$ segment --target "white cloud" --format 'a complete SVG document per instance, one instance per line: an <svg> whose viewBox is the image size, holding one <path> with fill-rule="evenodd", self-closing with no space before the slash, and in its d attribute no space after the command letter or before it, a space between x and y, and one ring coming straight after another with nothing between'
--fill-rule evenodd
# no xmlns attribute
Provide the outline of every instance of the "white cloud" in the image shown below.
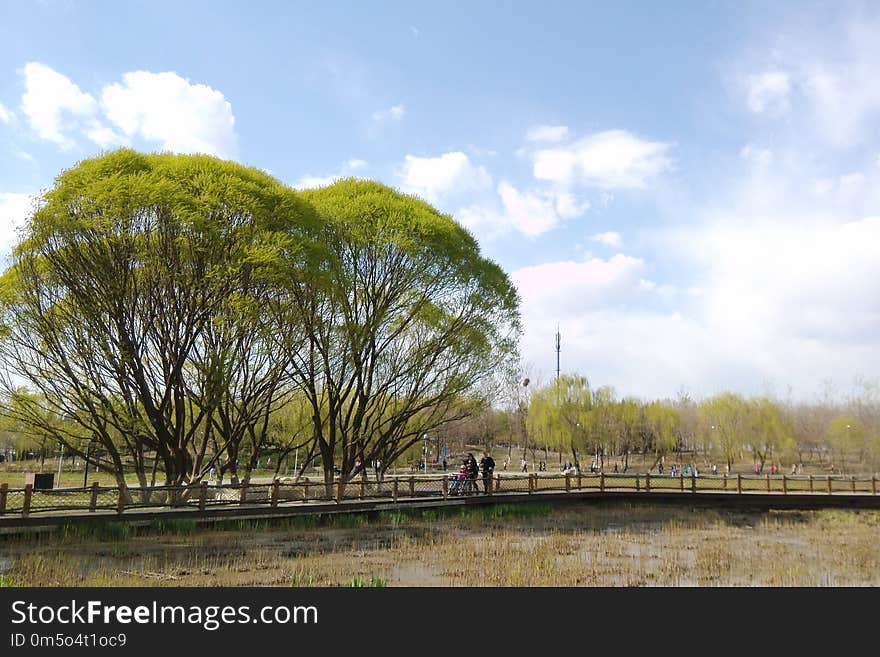
<svg viewBox="0 0 880 657"><path fill-rule="evenodd" d="M115 83L104 88L101 98L102 108L109 120L129 138L138 137L148 141L158 142L163 149L184 153L203 153L229 158L235 157L237 148L233 114L231 105L221 92L203 84L194 84L173 72L153 73L145 71L125 73L122 83Z"/></svg>
<svg viewBox="0 0 880 657"><path fill-rule="evenodd" d="M305 189L323 187L332 184L341 179L355 176L356 172L368 167L368 163L362 159L352 158L341 165L339 169L336 173L325 176L304 175L292 186L297 189Z"/></svg>
<svg viewBox="0 0 880 657"><path fill-rule="evenodd" d="M526 137L527 141L540 142L556 142L561 141L567 138L569 134L569 130L567 126L554 126L540 125L532 128L527 132Z"/></svg>
<svg viewBox="0 0 880 657"><path fill-rule="evenodd" d="M474 165L465 153L456 150L436 157L421 157L406 155L404 163L397 175L405 191L421 196L430 202L435 202L447 195L469 192L481 191L491 187L492 177L483 166Z"/></svg>
<svg viewBox="0 0 880 657"><path fill-rule="evenodd" d="M553 200L528 193L522 193L507 182L501 182L498 187L498 193L505 211L514 227L523 234L529 237L535 237L550 230L558 225L559 219Z"/></svg>
<svg viewBox="0 0 880 657"><path fill-rule="evenodd" d="M396 122L401 120L405 114L406 110L404 104L397 104L385 109L373 112L372 119L374 123L379 123Z"/></svg>
<svg viewBox="0 0 880 657"><path fill-rule="evenodd" d="M475 234L480 241L490 241L509 233L513 227L508 216L496 208L479 204L473 204L461 208L453 215L455 220Z"/></svg>
<svg viewBox="0 0 880 657"><path fill-rule="evenodd" d="M874 376L880 371L878 286L880 267L875 248L880 241L880 217L863 211L880 207L880 171L870 156L864 169L830 167L826 161L806 157L817 145L794 140L775 144L773 153L751 144L740 153L746 170L743 179L722 179L713 188L713 207L693 204L681 210L692 222L677 228L663 227L642 236L649 256L646 262L624 256L598 261L551 263L514 272L522 295L525 332L521 349L527 361L542 364L551 372L555 357L551 341L558 321L562 326L562 370L583 372L596 384L612 384L622 393L648 397L671 396L682 386L701 396L729 389L756 395L767 380L792 387L795 397L809 398L827 378L845 384L860 376ZM674 285L645 275L648 264L676 277ZM591 236L605 244L605 233Z"/></svg>
<svg viewBox="0 0 880 657"><path fill-rule="evenodd" d="M870 341L880 334L880 306L873 302L877 297L877 283L880 279L880 261L876 257L876 244L880 243L880 217L869 217L840 224L823 221L802 221L795 224L777 221L745 222L738 218L709 226L692 235L691 248L698 252L692 255L705 263L707 273L704 285L707 304L705 308L707 323L733 343L749 343L749 348L766 347L762 357L773 363L787 351L794 357L795 345L813 340L830 354L850 342Z"/></svg>
<svg viewBox="0 0 880 657"><path fill-rule="evenodd" d="M460 208L454 215L457 221L474 232L479 239L490 241L514 231L529 238L537 237L555 228L566 220L581 216L591 205L586 201L579 201L572 193L559 189L521 191L507 181L501 181L496 189L498 203L477 203Z"/></svg>
<svg viewBox="0 0 880 657"><path fill-rule="evenodd" d="M841 13L841 23L814 28L788 29L785 37L763 48L752 48L760 54L747 56L734 75L745 82L745 102L750 110L760 115L785 116L792 137L808 138L824 145L842 148L854 146L864 141L864 132L880 112L880 88L876 83L880 58L880 18L870 12Z"/></svg>
<svg viewBox="0 0 880 657"><path fill-rule="evenodd" d="M654 178L672 167L672 161L668 154L672 144L644 140L624 130L610 130L587 136L567 146L537 150L532 154L534 176L538 179L565 185L580 183L605 189L626 188L643 188Z"/></svg>
<svg viewBox="0 0 880 657"><path fill-rule="evenodd" d="M569 192L537 191L521 192L508 182L502 180L497 189L505 214L510 225L526 237L536 237L551 230L560 224L562 220L579 216L590 206L586 204L579 204Z"/></svg>
<svg viewBox="0 0 880 657"><path fill-rule="evenodd" d="M10 256L12 246L17 243L19 236L17 231L23 226L32 209L34 195L27 193L0 193L0 265L5 266L5 261Z"/></svg>
<svg viewBox="0 0 880 657"><path fill-rule="evenodd" d="M25 88L22 98L22 110L30 125L39 137L53 142L66 149L74 146L76 137L83 136L103 149L128 144L137 139L157 144L161 149L184 153L200 152L234 159L237 151L232 108L221 92L203 84L194 84L173 72L156 73L141 71L125 73L121 82L108 85L102 89L100 103L64 75L40 63L31 62L25 65L23 72Z"/></svg>
<svg viewBox="0 0 880 657"><path fill-rule="evenodd" d="M788 110L792 84L789 74L783 71L769 71L761 73L749 75L746 82L747 86L747 104L754 113L762 113L766 112L780 114Z"/></svg>
<svg viewBox="0 0 880 657"><path fill-rule="evenodd" d="M705 380L720 361L713 355L711 337L699 323L674 311L649 310L646 306L658 298L657 285L644 277L646 266L641 259L619 254L608 259L592 258L579 262L573 261L550 262L513 271L510 276L520 292L524 329L521 348L525 361L534 364L538 373L555 370L555 349L554 338L558 323L561 334L561 368L563 372L576 372L586 375L594 385L614 385L620 394L632 394L653 397L670 395L681 385Z"/></svg>
<svg viewBox="0 0 880 657"><path fill-rule="evenodd" d="M555 190L549 193L554 198L555 209L560 218L565 219L569 219L579 217L591 207L588 201L579 202L573 194L566 191Z"/></svg>
<svg viewBox="0 0 880 657"><path fill-rule="evenodd" d="M562 335L562 370L586 374L594 384L613 384L620 393L650 397L671 396L683 386L699 397L728 389L759 395L767 381L791 388L795 398L807 399L818 393L825 379L845 386L859 377L875 378L880 370L880 260L876 257L880 236L880 141L880 86L874 84L880 71L880 22L862 14L843 26L829 25L804 35L783 27L784 38L774 39L762 58L737 57L737 90L744 109L754 113L738 149L729 153L736 175L723 166L705 179L706 199L676 199L657 214L684 222L678 226L662 223L637 230L644 261L587 258L584 262L549 263L513 272L523 298L524 337L521 346L525 360L548 372L555 370L554 336L558 321ZM528 152L540 177L566 187L585 181L578 147L567 145ZM750 43L748 53L759 51Z"/></svg>
<svg viewBox="0 0 880 657"><path fill-rule="evenodd" d="M752 162L762 167L768 166L772 163L773 155L772 151L766 148L762 148L750 143L744 146L740 151L740 155L742 159Z"/></svg>
<svg viewBox="0 0 880 657"><path fill-rule="evenodd" d="M86 129L85 133L88 139L103 149L119 146L126 146L130 144L130 140L126 137L105 126L95 122L92 126Z"/></svg>
<svg viewBox="0 0 880 657"><path fill-rule="evenodd" d="M618 232L610 231L595 234L590 237L591 241L598 242L614 248L620 248L622 245L622 237Z"/></svg>
<svg viewBox="0 0 880 657"><path fill-rule="evenodd" d="M556 307L544 307L541 314L524 307L525 329L521 344L524 360L535 365L537 375L555 371L556 361L554 337L558 324L561 335L560 361L562 373L577 373L586 375L593 386L612 385L620 396L635 395L647 399L672 397L680 387L701 384L696 390L707 394L728 382L739 382L740 369L730 366L713 352L711 336L696 322L675 312L662 312L640 309L598 307L584 310L575 315L566 314L564 299Z"/></svg>
<svg viewBox="0 0 880 657"><path fill-rule="evenodd" d="M558 318L562 316L570 317L586 310L615 305L644 291L642 274L646 265L642 260L621 254L617 254L609 259L592 258L582 262L569 261L551 262L519 269L511 273L511 277L521 296L524 314L544 316L549 314Z"/></svg>
<svg viewBox="0 0 880 657"><path fill-rule="evenodd" d="M14 117L13 112L0 103L0 123L4 123L6 124L11 123Z"/></svg>
<svg viewBox="0 0 880 657"><path fill-rule="evenodd" d="M64 148L70 148L76 143L67 135L77 129L82 121L90 119L97 111L97 103L91 95L83 91L67 77L40 63L30 62L25 65L23 72L25 87L21 106L30 126L42 138L53 142Z"/></svg>

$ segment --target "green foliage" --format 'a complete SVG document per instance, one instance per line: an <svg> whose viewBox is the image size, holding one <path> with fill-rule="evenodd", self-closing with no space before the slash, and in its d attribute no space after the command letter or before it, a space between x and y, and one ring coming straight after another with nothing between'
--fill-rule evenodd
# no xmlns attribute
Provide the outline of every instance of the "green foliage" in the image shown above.
<svg viewBox="0 0 880 657"><path fill-rule="evenodd" d="M84 443L100 445L119 477L126 461L139 473L145 472L144 452L157 452L167 481L175 483L199 477L197 433L211 419L223 442L236 442L259 421L261 409L272 404L273 386L254 395L253 390L279 370L266 362L265 327L259 312L281 275L291 276L291 263L307 261L317 220L310 206L284 186L260 171L210 157L139 153L121 150L81 162L59 176L27 223L23 241L15 248L15 261L0 283L4 328L3 355L14 373L41 393L27 397L9 389L10 411L36 435L46 435L84 453ZM47 419L53 414L67 418L74 430ZM219 408L238 413L221 417L213 412Z"/></svg>
<svg viewBox="0 0 880 657"><path fill-rule="evenodd" d="M749 440L761 464L783 454L791 453L795 447L792 425L780 405L766 398L758 398L750 401L750 422L749 430L751 435Z"/></svg>
<svg viewBox="0 0 880 657"><path fill-rule="evenodd" d="M577 453L588 449L588 438L598 425L597 416L591 414L593 400L588 380L584 376L570 375L561 375L548 385L533 392L530 400L526 422L528 432L539 444L572 453L575 458Z"/></svg>
<svg viewBox="0 0 880 657"><path fill-rule="evenodd" d="M706 400L700 405L699 414L702 430L710 435L710 449L729 465L731 469L740 451L744 448L749 437L749 419L750 411L748 402L740 396L732 393L722 393Z"/></svg>
<svg viewBox="0 0 880 657"><path fill-rule="evenodd" d="M303 198L314 206L322 222L320 239L325 246L316 277L291 279L288 294L294 303L276 307L282 313L276 322L302 327L299 333L280 335L279 349L290 357L293 382L309 396L316 440L327 479L337 458L344 473L352 473L356 459L365 464L377 458L387 465L404 455L426 433L485 408L498 373L515 359L520 326L517 291L499 265L483 257L474 238L454 220L417 198L401 194L379 183L350 179L303 193Z"/></svg>
<svg viewBox="0 0 880 657"><path fill-rule="evenodd" d="M677 409L670 405L659 401L655 401L645 405L643 412L645 430L651 435L651 446L654 452L659 455L667 454L677 447L677 435L680 417Z"/></svg>
<svg viewBox="0 0 880 657"><path fill-rule="evenodd" d="M378 577L372 576L368 579L357 576L350 581L349 587L353 587L357 588L364 587L386 587L386 581Z"/></svg>
<svg viewBox="0 0 880 657"><path fill-rule="evenodd" d="M827 428L827 442L832 454L832 458L842 463L848 454L859 454L859 461L863 458L866 452L874 453L873 444L876 434L872 435L870 431L866 431L858 419L850 415L838 415L831 420Z"/></svg>
<svg viewBox="0 0 880 657"><path fill-rule="evenodd" d="M147 528L147 531L162 534L190 534L194 532L199 528L199 524L195 519L179 518L159 518L151 521Z"/></svg>
<svg viewBox="0 0 880 657"><path fill-rule="evenodd" d="M96 539L104 541L124 541L131 537L133 532L133 527L130 523L124 522L100 520L95 519L87 522L75 522L65 523L59 530L62 538L79 540L86 539Z"/></svg>

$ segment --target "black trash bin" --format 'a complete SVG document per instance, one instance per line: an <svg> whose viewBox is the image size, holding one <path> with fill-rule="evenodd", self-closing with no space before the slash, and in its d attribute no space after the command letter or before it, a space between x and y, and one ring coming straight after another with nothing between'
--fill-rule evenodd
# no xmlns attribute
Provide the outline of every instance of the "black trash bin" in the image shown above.
<svg viewBox="0 0 880 657"><path fill-rule="evenodd" d="M25 473L25 485L31 484L34 490L49 490L54 488L54 473Z"/></svg>

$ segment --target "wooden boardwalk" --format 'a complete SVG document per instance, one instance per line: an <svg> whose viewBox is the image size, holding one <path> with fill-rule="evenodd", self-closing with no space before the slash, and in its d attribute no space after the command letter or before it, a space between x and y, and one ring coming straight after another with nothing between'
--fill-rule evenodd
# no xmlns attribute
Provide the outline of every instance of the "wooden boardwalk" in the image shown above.
<svg viewBox="0 0 880 657"><path fill-rule="evenodd" d="M151 489L151 500L143 501L140 489L98 488L41 491L0 488L0 534L50 530L63 525L101 520L145 524L162 519L192 519L199 523L290 517L313 514L372 513L399 508L434 508L535 502L554 503L619 501L636 504L667 504L762 509L817 509L821 508L880 509L876 478L834 477L675 477L639 474L625 475L530 475L493 478L490 495L483 492L458 495L450 477L425 475L331 484L312 482L276 482L246 486L199 486L176 489L161 488Z"/></svg>

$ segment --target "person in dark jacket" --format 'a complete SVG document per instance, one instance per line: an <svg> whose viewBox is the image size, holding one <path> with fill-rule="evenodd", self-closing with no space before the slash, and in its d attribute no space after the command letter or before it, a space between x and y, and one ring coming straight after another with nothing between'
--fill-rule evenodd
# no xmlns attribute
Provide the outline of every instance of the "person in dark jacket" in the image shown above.
<svg viewBox="0 0 880 657"><path fill-rule="evenodd" d="M483 457L479 464L482 471L482 475L484 487L484 494L488 494L489 491L492 484L492 478L495 466L494 460L487 451L483 451Z"/></svg>
<svg viewBox="0 0 880 657"><path fill-rule="evenodd" d="M467 458L469 476L468 487L469 491L478 492L477 480L479 475L479 467L475 458L472 453L468 453Z"/></svg>

